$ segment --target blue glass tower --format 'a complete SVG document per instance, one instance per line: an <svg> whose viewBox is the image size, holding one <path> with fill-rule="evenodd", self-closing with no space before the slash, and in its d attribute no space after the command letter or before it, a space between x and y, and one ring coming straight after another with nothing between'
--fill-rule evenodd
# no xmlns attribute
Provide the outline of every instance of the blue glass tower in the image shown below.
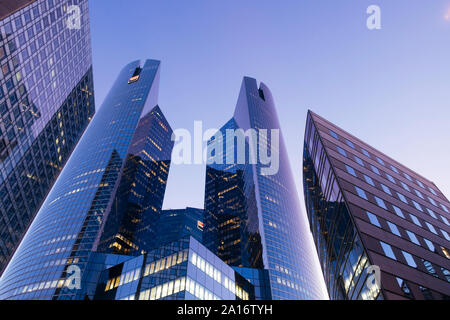
<svg viewBox="0 0 450 320"><path fill-rule="evenodd" d="M129 151L118 188L100 239L100 243L97 251L113 253L138 255L154 247L155 231L154 227L160 216L170 167L171 154L174 143L171 139L172 130L159 107L157 106L140 120Z"/></svg>
<svg viewBox="0 0 450 320"><path fill-rule="evenodd" d="M89 24L88 1L84 0L34 0L3 0L0 6L0 275L9 260L88 124L95 111L93 92L92 65ZM68 28L67 22L72 16L71 5L78 9L79 28Z"/></svg>
<svg viewBox="0 0 450 320"><path fill-rule="evenodd" d="M279 147L272 156L279 156L279 169L273 174L265 174L262 169L266 166L261 161L251 162L249 156L256 153L258 160L262 156L261 149L272 150L272 135L266 139L259 137L257 143L257 150L250 151L253 143L246 135L245 150L245 164L237 160L237 147L231 147L223 140L222 155L217 154L217 139L226 135L227 130L234 129L251 130L281 130L271 92L263 83L258 87L255 79L244 77L234 116L208 143L208 155L214 159L207 167L206 172L204 244L213 252L230 264L236 267L267 269L272 299L325 299L320 272L316 266L314 247L310 236L306 221L301 214L296 188L292 176L283 137L279 134ZM225 161L229 154L234 155L235 162L231 164ZM217 159L222 159L221 163L217 163Z"/></svg>
<svg viewBox="0 0 450 320"><path fill-rule="evenodd" d="M78 271L82 277L88 259L98 243L101 228L113 202L113 196L118 186L127 155L132 149L132 143L139 121L157 105L160 61L148 60L143 65L137 60L127 65L120 73L115 83L64 168L22 241L0 280L0 299L73 299L77 291L67 283L72 270Z"/></svg>

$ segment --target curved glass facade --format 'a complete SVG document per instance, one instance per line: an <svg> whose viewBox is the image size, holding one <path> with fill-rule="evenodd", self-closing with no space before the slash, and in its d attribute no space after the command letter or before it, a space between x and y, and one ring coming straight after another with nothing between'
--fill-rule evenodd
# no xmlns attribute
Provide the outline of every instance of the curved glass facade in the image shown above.
<svg viewBox="0 0 450 320"><path fill-rule="evenodd" d="M225 143L223 157L219 155L214 159L226 159L228 154L233 154L237 162L233 165L212 163L207 165L207 171L205 197L205 227L204 240L207 247L220 256L227 253L226 261L237 267L267 268L269 275L272 299L326 299L322 286L322 278L316 267L315 254L307 225L306 217L302 217L295 185L293 179L283 138L280 132L278 149L272 149L272 136L259 137L257 144L257 157L261 159L261 150L274 150L270 156L279 158L279 167L273 175L264 174L263 169L267 167L262 161L252 162L246 150L246 162L241 164L237 161L236 150ZM244 77L233 119L222 128L220 132L225 132L229 129L256 130L281 130L271 92L263 83L258 87L255 79ZM247 136L245 148L252 150ZM209 149L216 145L212 137ZM214 155L212 150L208 150L208 155ZM249 154L255 155L254 150Z"/></svg>
<svg viewBox="0 0 450 320"><path fill-rule="evenodd" d="M74 266L82 274L99 235L99 231L112 202L112 196L118 184L128 151L140 119L156 106L159 80L159 61L147 60L143 66L137 61L131 63L122 70L100 109L99 109L50 192L0 280L0 299L73 299L76 290L67 283Z"/></svg>
<svg viewBox="0 0 450 320"><path fill-rule="evenodd" d="M87 126L95 111L93 92L92 64L89 23L88 0L71 1L67 0L55 1L41 0L31 1L2 1L0 12L0 261L0 275L30 224ZM80 29L67 29L66 22L69 16L68 5L76 4L80 10Z"/></svg>

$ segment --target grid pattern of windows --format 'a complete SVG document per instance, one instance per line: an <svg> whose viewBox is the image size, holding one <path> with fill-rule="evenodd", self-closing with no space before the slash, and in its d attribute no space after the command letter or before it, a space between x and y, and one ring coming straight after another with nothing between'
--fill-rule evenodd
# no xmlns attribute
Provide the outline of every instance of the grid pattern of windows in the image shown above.
<svg viewBox="0 0 450 320"><path fill-rule="evenodd" d="M326 135L320 138L326 142L326 156L330 158L331 170L337 174L339 187L346 197L347 205L358 226L362 219L377 227L380 231L364 226L363 233L368 239L366 243L369 256L373 253L381 254L395 260L394 266L401 264L410 266L414 268L411 274L399 274L402 281L400 291L386 289L396 295L403 294L409 298L424 299L423 295L411 295L411 287L417 289L420 285L430 291L435 298L445 298L450 296L450 291L441 285L435 285L426 278L430 275L442 281L446 281L446 277L440 270L450 258L449 251L450 231L448 222L450 217L444 207L448 208L449 202L432 183L358 140L349 134L331 124L326 120L310 112L308 119L318 129L319 135L332 129L338 137L330 140ZM433 275L420 263L421 255L425 254L421 248L428 249L427 259L437 272ZM319 175L318 181L323 185L322 172L315 162L322 158L312 153L311 159L314 169ZM313 148L316 141L305 135L305 148ZM304 177L305 199L312 197L312 192L305 189L310 185ZM316 237L316 243L321 261L321 256L320 237ZM314 219L309 215L312 230L315 230ZM330 232L322 225L319 229L323 232ZM376 239L382 248L372 245ZM322 217L324 224L328 223L327 219ZM353 147L345 141L351 141ZM413 244L414 251L408 243ZM318 212L316 208L310 212ZM336 153L340 148L343 152ZM388 236L388 233L397 237ZM355 198L355 194L361 199ZM354 177L349 177L347 173Z"/></svg>

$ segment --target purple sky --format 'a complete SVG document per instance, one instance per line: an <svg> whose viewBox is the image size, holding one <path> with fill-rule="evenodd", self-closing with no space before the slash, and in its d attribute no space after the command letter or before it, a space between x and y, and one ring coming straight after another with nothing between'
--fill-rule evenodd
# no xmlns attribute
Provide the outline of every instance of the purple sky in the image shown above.
<svg viewBox="0 0 450 320"><path fill-rule="evenodd" d="M90 0L96 100L99 107L122 66L135 59L150 58L162 60L160 92L160 105L172 127L192 129L194 120L203 120L205 128L219 128L232 116L243 76L250 76L266 83L273 93L301 201L303 202L301 171L304 126L309 108L420 174L435 182L445 195L450 196L450 127L450 21L444 17L450 13L450 0L348 0L344 1L326 0L229 0L225 1L197 0L182 1L168 0ZM203 207L205 166L171 166L165 208ZM381 7L382 30L370 31L366 28L366 7L374 3Z"/></svg>

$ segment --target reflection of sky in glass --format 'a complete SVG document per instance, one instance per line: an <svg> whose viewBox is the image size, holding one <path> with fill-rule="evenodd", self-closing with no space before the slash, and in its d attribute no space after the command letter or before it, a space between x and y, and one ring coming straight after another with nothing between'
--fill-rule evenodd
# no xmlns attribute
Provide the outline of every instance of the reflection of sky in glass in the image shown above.
<svg viewBox="0 0 450 320"><path fill-rule="evenodd" d="M443 18L450 4L447 0L421 1L400 0L396 1L378 0L382 11L382 30L369 32L366 27L366 9L374 1L304 1L288 0L281 3L272 0L252 1L179 1L175 4L164 1L133 0L133 6L125 5L121 0L110 0L107 5L101 1L90 2L97 102L101 102L116 75L115 67L139 56L150 56L162 60L164 71L160 103L174 129L182 127L193 131L193 120L204 120L204 128L221 128L224 120L231 117L242 76L247 75L265 81L274 94L280 119L298 190L301 194L302 146L307 107L311 109L402 163L434 181L446 195L450 194L450 172L447 168L450 150L442 147L449 140L448 121L450 114L448 103L450 99L448 69L448 54L450 50L448 35L450 24ZM203 206L204 166L172 166L169 180L165 207Z"/></svg>

